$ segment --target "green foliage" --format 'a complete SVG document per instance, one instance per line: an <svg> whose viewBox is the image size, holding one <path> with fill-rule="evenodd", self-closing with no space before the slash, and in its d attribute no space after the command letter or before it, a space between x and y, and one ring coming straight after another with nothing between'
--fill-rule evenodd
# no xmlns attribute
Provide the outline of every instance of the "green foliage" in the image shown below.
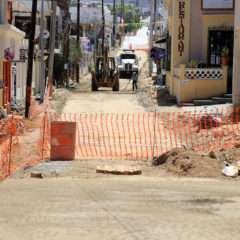
<svg viewBox="0 0 240 240"><path fill-rule="evenodd" d="M94 70L94 65L92 64L90 64L88 68L88 71L91 72Z"/></svg>
<svg viewBox="0 0 240 240"><path fill-rule="evenodd" d="M163 63L163 66L166 70L167 71L171 70L170 69L170 61L169 60L165 60Z"/></svg>
<svg viewBox="0 0 240 240"><path fill-rule="evenodd" d="M124 7L123 15L124 23L128 23L130 24L126 27L125 28L126 32L132 32L136 30L137 30L142 27L142 24L140 22L140 13L137 13L134 6L128 5L125 4ZM119 18L121 15L121 5L122 4L118 3L116 5L116 14ZM112 12L113 10L113 5L112 7L109 3L108 7Z"/></svg>
<svg viewBox="0 0 240 240"><path fill-rule="evenodd" d="M188 68L198 68L199 62L195 60L191 60L188 64Z"/></svg>
<svg viewBox="0 0 240 240"><path fill-rule="evenodd" d="M225 58L229 56L229 48L226 46L225 45L222 49L221 54L222 57Z"/></svg>
<svg viewBox="0 0 240 240"><path fill-rule="evenodd" d="M81 50L80 46L75 39L70 39L69 42L69 63L72 65L76 65L76 63L80 61L80 59L82 56Z"/></svg>

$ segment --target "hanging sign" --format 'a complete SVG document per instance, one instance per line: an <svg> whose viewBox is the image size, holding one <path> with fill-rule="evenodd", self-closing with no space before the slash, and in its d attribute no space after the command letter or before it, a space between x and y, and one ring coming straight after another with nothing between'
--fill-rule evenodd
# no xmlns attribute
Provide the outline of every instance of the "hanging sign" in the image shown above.
<svg viewBox="0 0 240 240"><path fill-rule="evenodd" d="M178 16L180 20L180 24L178 30L178 51L180 56L182 56L182 55L184 51L184 32L185 28L184 27L183 20L185 17L185 2L181 1L179 3L178 9L179 13Z"/></svg>

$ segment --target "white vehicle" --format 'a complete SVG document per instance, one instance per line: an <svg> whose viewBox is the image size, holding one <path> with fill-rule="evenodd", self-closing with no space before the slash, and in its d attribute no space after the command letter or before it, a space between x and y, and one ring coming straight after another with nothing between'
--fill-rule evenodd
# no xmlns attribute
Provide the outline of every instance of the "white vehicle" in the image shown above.
<svg viewBox="0 0 240 240"><path fill-rule="evenodd" d="M136 72L138 75L139 67L139 61L142 59L137 57L134 50L123 50L123 53L119 54L121 55L117 57L118 70L120 74L120 78L131 78L134 72Z"/></svg>

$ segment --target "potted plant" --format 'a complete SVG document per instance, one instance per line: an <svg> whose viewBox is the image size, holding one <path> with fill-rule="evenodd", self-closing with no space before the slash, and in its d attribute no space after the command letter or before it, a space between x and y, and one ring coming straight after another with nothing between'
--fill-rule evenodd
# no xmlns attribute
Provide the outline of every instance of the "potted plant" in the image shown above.
<svg viewBox="0 0 240 240"><path fill-rule="evenodd" d="M222 65L226 66L227 64L228 66L229 58L229 48L226 46L225 45L222 49L221 54L221 59Z"/></svg>
<svg viewBox="0 0 240 240"><path fill-rule="evenodd" d="M188 63L187 67L191 69L198 68L199 64L200 63L196 60L192 60ZM190 79L195 79L197 76L196 72L194 70L190 72L189 71L189 75Z"/></svg>
<svg viewBox="0 0 240 240"><path fill-rule="evenodd" d="M198 68L199 62L196 60L191 60L188 64L188 68Z"/></svg>

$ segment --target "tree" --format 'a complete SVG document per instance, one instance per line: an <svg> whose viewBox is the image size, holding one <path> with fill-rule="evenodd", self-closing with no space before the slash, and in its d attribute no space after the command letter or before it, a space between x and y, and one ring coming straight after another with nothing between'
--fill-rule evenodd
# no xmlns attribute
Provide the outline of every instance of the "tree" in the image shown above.
<svg viewBox="0 0 240 240"><path fill-rule="evenodd" d="M75 39L70 39L69 46L69 64L72 66L76 66L78 62L79 62L82 57L81 49L79 45Z"/></svg>
<svg viewBox="0 0 240 240"><path fill-rule="evenodd" d="M127 23L128 25L125 29L126 32L131 32L137 30L142 27L142 24L140 22L140 13L136 12L134 6L125 4L124 7L124 13L123 11L124 19L124 23ZM120 17L121 15L121 4L117 3L119 4L116 4L116 13L117 17ZM112 7L109 3L108 7L112 12L113 10L113 5Z"/></svg>

